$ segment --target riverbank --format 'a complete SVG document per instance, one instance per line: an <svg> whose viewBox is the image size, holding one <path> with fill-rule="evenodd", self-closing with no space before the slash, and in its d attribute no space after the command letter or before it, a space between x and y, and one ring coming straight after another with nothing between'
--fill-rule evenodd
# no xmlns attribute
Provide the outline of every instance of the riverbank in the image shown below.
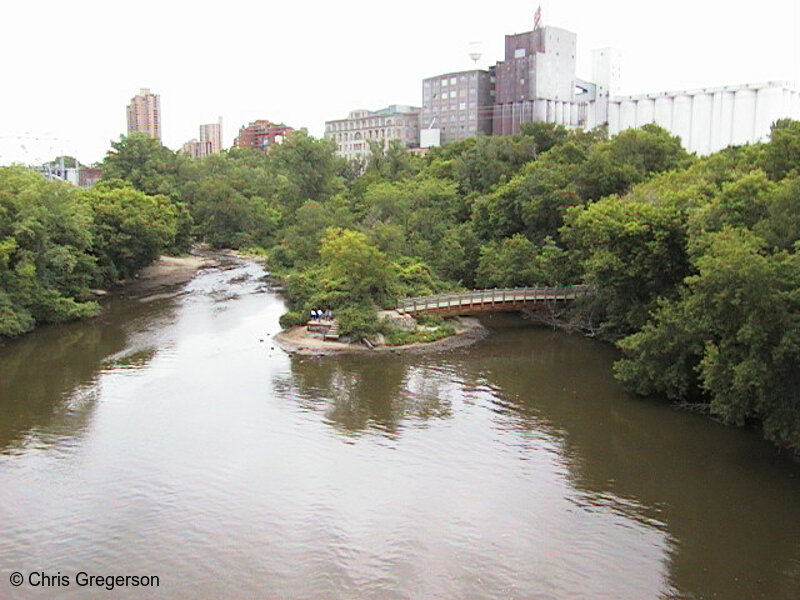
<svg viewBox="0 0 800 600"><path fill-rule="evenodd" d="M113 293L143 293L185 283L192 279L198 270L218 266L220 261L212 255L194 254L180 257L168 256L162 256L153 263L140 271L136 279L121 282L110 291Z"/></svg>
<svg viewBox="0 0 800 600"><path fill-rule="evenodd" d="M477 319L468 317L459 317L447 321L455 330L453 335L436 341L425 343L413 343L400 346L377 345L370 348L361 343L349 343L325 340L318 334L308 332L304 326L297 326L280 332L274 336L276 343L288 353L306 356L317 356L354 353L363 354L409 352L409 353L439 351L472 345L486 336L489 332Z"/></svg>

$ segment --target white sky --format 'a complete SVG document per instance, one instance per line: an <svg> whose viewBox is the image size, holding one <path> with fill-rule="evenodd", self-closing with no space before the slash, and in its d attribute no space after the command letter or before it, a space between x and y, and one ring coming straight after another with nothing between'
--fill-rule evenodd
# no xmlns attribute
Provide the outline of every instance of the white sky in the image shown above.
<svg viewBox="0 0 800 600"><path fill-rule="evenodd" d="M223 143L229 147L240 126L261 117L307 130L321 137L325 120L342 118L353 108L377 109L393 103L420 105L422 78L472 67L466 51L470 41L482 41L484 54L478 66L485 67L502 59L504 35L531 30L537 1L409 0L394 2L351 0L320 2L137 0L125 3L106 0L40 1L4 0L1 20L0 164L43 161L62 153L74 155L87 164L102 159L110 143L126 131L125 105L144 86L161 95L163 143L174 150L198 134L198 126L223 117ZM650 1L543 0L541 22L571 30L578 35L578 77L590 78L591 49L613 45L623 51L622 92L635 93L776 80L800 81L800 0L694 0ZM41 140L17 139L20 134Z"/></svg>

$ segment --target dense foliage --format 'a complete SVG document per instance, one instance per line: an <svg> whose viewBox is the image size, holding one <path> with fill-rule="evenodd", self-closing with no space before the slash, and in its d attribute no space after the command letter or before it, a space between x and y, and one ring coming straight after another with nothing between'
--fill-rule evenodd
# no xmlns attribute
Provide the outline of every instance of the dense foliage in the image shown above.
<svg viewBox="0 0 800 600"><path fill-rule="evenodd" d="M363 336L376 331L375 308L392 306L398 297L433 293L445 289L582 282L591 285L592 295L574 306L570 321L587 333L618 343L624 355L615 367L618 378L637 393L698 404L728 424L758 424L769 439L800 452L800 140L800 122L777 121L768 143L728 149L704 158L687 155L677 139L653 124L608 138L602 130L584 134L548 124L526 124L518 136L473 138L432 150L424 157L412 155L395 143L383 150L375 144L365 165L348 164L334 155L332 144L298 132L268 152L235 149L197 161L171 152L150 139L132 135L115 143L104 164L107 183L87 195L33 179L17 170L5 173L0 220L0 303L6 335L27 329L34 322L67 318L94 310L83 298L91 282L129 275L152 258L154 247L185 246L190 238L217 247L258 248L268 256L270 268L284 279L291 311L282 318L282 326L304 323L311 308L333 308L344 332Z"/></svg>
<svg viewBox="0 0 800 600"><path fill-rule="evenodd" d="M59 322L94 315L98 309L90 294L91 286L103 286L134 275L137 270L151 262L164 249L173 244L177 229L176 212L165 196L148 196L124 183L104 184L90 190L79 190L65 183L47 181L37 173L18 167L0 168L0 336L14 336L31 330L38 324Z"/></svg>

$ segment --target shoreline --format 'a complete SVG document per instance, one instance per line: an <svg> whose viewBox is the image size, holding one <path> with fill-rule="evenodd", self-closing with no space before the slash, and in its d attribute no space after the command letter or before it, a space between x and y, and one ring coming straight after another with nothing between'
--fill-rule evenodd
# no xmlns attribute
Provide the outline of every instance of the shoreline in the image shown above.
<svg viewBox="0 0 800 600"><path fill-rule="evenodd" d="M199 270L219 266L220 260L213 256L197 254L191 254L179 257L163 255L151 264L140 271L137 278L120 282L107 290L99 290L99 296L111 296L123 294L138 294L151 292L164 288L183 284L191 280Z"/></svg>
<svg viewBox="0 0 800 600"><path fill-rule="evenodd" d="M343 354L375 354L398 353L422 353L469 346L488 336L488 330L474 317L457 317L450 322L456 330L453 335L432 342L422 343L418 342L397 346L376 346L371 349L360 343L347 343L335 341L325 341L319 335L307 332L305 326L298 326L276 333L273 338L280 348L290 354L305 356L323 356Z"/></svg>

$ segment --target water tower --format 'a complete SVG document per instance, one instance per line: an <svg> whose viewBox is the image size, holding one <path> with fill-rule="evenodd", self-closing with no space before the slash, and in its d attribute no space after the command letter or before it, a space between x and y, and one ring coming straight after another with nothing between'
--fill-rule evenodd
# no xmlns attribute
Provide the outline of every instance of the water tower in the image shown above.
<svg viewBox="0 0 800 600"><path fill-rule="evenodd" d="M474 62L477 67L477 63L483 55L482 47L482 43L478 41L473 41L468 43L468 57Z"/></svg>

